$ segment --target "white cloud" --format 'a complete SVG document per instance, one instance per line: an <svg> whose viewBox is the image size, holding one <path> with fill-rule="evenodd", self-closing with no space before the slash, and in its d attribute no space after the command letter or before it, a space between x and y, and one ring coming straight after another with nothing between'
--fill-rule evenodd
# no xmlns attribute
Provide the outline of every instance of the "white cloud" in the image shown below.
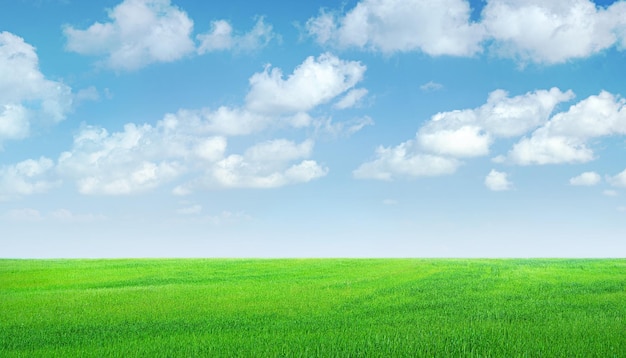
<svg viewBox="0 0 626 358"><path fill-rule="evenodd" d="M43 213L38 210L30 208L26 208L22 209L12 209L0 217L12 221L25 221L29 222L36 221L50 221L66 223L80 223L106 220L105 215L86 214L77 214L67 209L58 209L47 213Z"/></svg>
<svg viewBox="0 0 626 358"><path fill-rule="evenodd" d="M606 196L613 197L619 196L619 193L617 191L613 190L605 190L601 193Z"/></svg>
<svg viewBox="0 0 626 358"><path fill-rule="evenodd" d="M378 148L377 159L363 165L354 172L357 177L389 180L394 176L418 176L452 174L461 163L456 158L467 158L487 155L492 144L498 137L509 137L519 135L546 122L558 103L571 99L573 95L572 91L563 92L556 88L548 90L539 90L512 97L502 90L493 91L485 104L477 108L437 113L418 130L415 139L401 144L394 148Z"/></svg>
<svg viewBox="0 0 626 358"><path fill-rule="evenodd" d="M72 150L60 154L57 169L61 174L76 180L79 192L86 194L106 194L110 195L129 194L155 188L180 176L194 165L200 165L221 159L226 148L226 139L222 137L204 135L196 123L167 117L155 126L145 125L126 124L123 131L109 134L105 129L96 127L85 127L75 136Z"/></svg>
<svg viewBox="0 0 626 358"><path fill-rule="evenodd" d="M312 125L312 117L306 112L299 112L294 114L284 115L277 114L273 115L263 114L252 111L244 107L236 107L234 108L222 106L214 111L207 109L198 111L180 110L177 115L185 114L186 115L197 116L199 120L203 123L203 130L213 133L223 134L229 136L237 136L254 134L264 130L269 127L284 127L303 128Z"/></svg>
<svg viewBox="0 0 626 358"><path fill-rule="evenodd" d="M76 29L71 26L64 27L64 33L67 38L66 48L71 51L86 55L106 55L104 62L107 67L118 70L134 70L156 62L171 62L179 59L193 52L196 46L190 37L193 27L193 22L184 11L175 6L170 4L170 0L126 0L107 12L111 22L102 23L96 22L85 30Z"/></svg>
<svg viewBox="0 0 626 358"><path fill-rule="evenodd" d="M67 209L59 209L49 213L45 218L56 221L68 223L79 223L99 221L106 220L106 216L98 214L89 214L75 213Z"/></svg>
<svg viewBox="0 0 626 358"><path fill-rule="evenodd" d="M314 144L312 140L307 140L299 144L283 139L279 139L260 143L248 149L244 154L247 159L252 162L282 162L294 160L300 158L305 158L311 155Z"/></svg>
<svg viewBox="0 0 626 358"><path fill-rule="evenodd" d="M30 131L30 121L27 113L27 109L20 105L3 104L0 108L0 146L3 140L10 139L21 139L27 137Z"/></svg>
<svg viewBox="0 0 626 358"><path fill-rule="evenodd" d="M211 224L219 226L224 225L231 225L242 222L246 222L254 219L253 217L243 212L239 212L223 211L217 215L207 216L206 218Z"/></svg>
<svg viewBox="0 0 626 358"><path fill-rule="evenodd" d="M597 95L593 95L570 107L568 111L556 114L545 126L547 131L551 134L571 137L585 139L610 135L617 134L621 135L626 134L626 100L618 97L606 91L602 91Z"/></svg>
<svg viewBox="0 0 626 358"><path fill-rule="evenodd" d="M574 96L571 91L563 92L556 88L548 90L538 90L513 97L508 97L508 93L503 90L496 90L490 93L486 103L479 107L472 109L456 110L438 113L432 117L420 131L421 135L437 134L439 132L450 135L463 135L469 137L483 137L481 142L488 142L487 134L496 137L509 137L518 136L545 123L556 106L561 102L570 100ZM457 142L450 145L459 145Z"/></svg>
<svg viewBox="0 0 626 358"><path fill-rule="evenodd" d="M513 97L508 97L508 93L503 90L496 90L490 93L486 104L475 110L478 119L477 120L485 130L499 137L512 137L521 135L534 128L546 122L557 105L560 103L568 101L574 98L574 93L570 90L563 92L559 89L555 87L548 90L538 90Z"/></svg>
<svg viewBox="0 0 626 358"><path fill-rule="evenodd" d="M607 181L612 185L618 187L626 187L626 168L625 170L614 176L610 177L607 178Z"/></svg>
<svg viewBox="0 0 626 358"><path fill-rule="evenodd" d="M222 106L215 110L206 109L196 110L191 110L181 109L175 114L167 114L165 120L173 123L177 123L181 122L190 124L198 131L205 133L213 133L231 136L246 135L263 130L268 126L279 121L279 119L255 113L244 108L234 108Z"/></svg>
<svg viewBox="0 0 626 358"><path fill-rule="evenodd" d="M43 216L38 210L30 208L26 208L22 209L14 209L9 211L2 216L4 219L8 219L10 221L39 221L43 220Z"/></svg>
<svg viewBox="0 0 626 358"><path fill-rule="evenodd" d="M178 208L177 213L181 215L196 215L200 213L201 213L202 209L203 209L201 205L197 204L179 209Z"/></svg>
<svg viewBox="0 0 626 358"><path fill-rule="evenodd" d="M443 87L443 85L439 83L437 83L433 81L430 81L420 86L420 89L423 91L428 92L441 90Z"/></svg>
<svg viewBox="0 0 626 358"><path fill-rule="evenodd" d="M563 92L556 88L548 90L539 90L510 98L504 90L496 90L489 94L487 102L478 108L452 111L439 113L433 116L418 132L417 139L422 148L426 151L441 155L449 155L457 157L471 157L488 155L490 146L496 137L508 137L520 135L544 123L558 103L571 99L573 95L572 91Z"/></svg>
<svg viewBox="0 0 626 358"><path fill-rule="evenodd" d="M470 157L487 155L489 151L489 147L493 141L490 135L481 130L478 126L465 125L457 129L442 129L429 131L430 127L428 126L420 130L417 137L419 145L424 149L429 152L442 155L448 155L456 157Z"/></svg>
<svg viewBox="0 0 626 358"><path fill-rule="evenodd" d="M322 166L313 160L303 160L303 161L288 168L285 172L285 177L288 183L292 183L307 182L326 176L328 172L328 168Z"/></svg>
<svg viewBox="0 0 626 358"><path fill-rule="evenodd" d="M575 138L560 136L552 136L546 135L541 132L536 132L529 138L524 138L514 145L508 155L508 159L517 164L524 165L528 165L537 164L541 165L548 164L571 163L582 163L590 161L594 159L593 151L587 147L584 143Z"/></svg>
<svg viewBox="0 0 626 358"><path fill-rule="evenodd" d="M578 186L593 186L597 184L601 181L601 179L600 175L595 172L585 172L583 173L570 179L569 182L571 185Z"/></svg>
<svg viewBox="0 0 626 358"><path fill-rule="evenodd" d="M366 67L358 62L354 61L344 61L329 53L325 53L316 58L309 57L285 80L280 69L267 66L264 72L254 74L250 79L250 90L246 98L246 108L256 113L277 114L286 114L307 111L317 106L328 102L337 96L352 88L362 80Z"/></svg>
<svg viewBox="0 0 626 358"><path fill-rule="evenodd" d="M96 101L100 100L100 94L96 88L97 87L91 86L86 88L85 88L78 91L74 97L77 102L92 101Z"/></svg>
<svg viewBox="0 0 626 358"><path fill-rule="evenodd" d="M316 17L309 19L306 24L306 30L318 43L343 48L355 48L378 51L387 54L398 52L420 51L432 56L444 55L463 56L472 56L482 52L487 45L493 54L514 59L526 63L555 64L578 58L584 58L615 46L620 50L626 49L626 6L623 1L617 1L605 9L588 0L555 0L549 1L533 0L527 1L487 0L479 22L471 22L470 17L470 3L465 0L428 1L424 0L361 0L350 11L323 11Z"/></svg>
<svg viewBox="0 0 626 358"><path fill-rule="evenodd" d="M534 131L530 137L525 137L515 144L508 154L510 160L520 165L589 162L595 158L593 150L587 146L589 139L612 135L626 135L626 101L603 90L599 95L591 96L573 105L565 112L557 113L541 127Z"/></svg>
<svg viewBox="0 0 626 358"><path fill-rule="evenodd" d="M376 159L363 164L353 172L354 177L358 179L366 179L391 180L397 177L413 177L436 176L450 174L454 173L460 164L458 160L452 158L422 153L415 150L415 141L407 141L395 147L379 147L376 151Z"/></svg>
<svg viewBox="0 0 626 358"><path fill-rule="evenodd" d="M619 42L618 49L622 50L626 50L626 18L622 15L626 13L626 3L623 1L617 1L610 6L611 12L612 21L616 23L614 30Z"/></svg>
<svg viewBox="0 0 626 358"><path fill-rule="evenodd" d="M32 123L54 123L64 120L72 105L72 98L71 89L63 83L46 79L39 69L39 60L34 48L20 37L6 31L0 33L0 146L5 139L20 139L28 137Z"/></svg>
<svg viewBox="0 0 626 358"><path fill-rule="evenodd" d="M243 155L233 154L216 163L207 179L209 185L216 183L220 186L233 188L237 187L270 188L282 186L294 183L307 182L325 176L329 170L312 160L303 160L299 163L291 164L296 161L310 156L313 146L313 142L308 140L299 144L282 139L260 143L246 150Z"/></svg>
<svg viewBox="0 0 626 358"><path fill-rule="evenodd" d="M207 52L227 50L246 51L252 51L266 46L272 39L277 37L272 30L272 26L265 24L262 17L257 20L254 27L249 32L242 35L233 35L233 27L225 20L219 20L211 22L211 31L207 33L197 35L200 44L197 50L199 54L203 54Z"/></svg>
<svg viewBox="0 0 626 358"><path fill-rule="evenodd" d="M487 188L493 191L506 191L512 189L512 183L508 179L508 174L506 173L497 171L492 169L489 174L485 178L484 184Z"/></svg>
<svg viewBox="0 0 626 358"><path fill-rule="evenodd" d="M502 0L489 0L482 14L482 23L495 42L492 46L494 51L502 56L515 58L524 61L549 64L561 63L571 59L588 57L612 46L619 40L616 33L626 16L626 7L618 2L604 10L588 0L525 1L521 2Z"/></svg>
<svg viewBox="0 0 626 358"><path fill-rule="evenodd" d="M374 121L369 117L365 117L355 118L351 120L337 122L333 122L331 118L315 121L314 125L315 125L316 134L328 134L333 137L349 136L359 131L367 126L373 125Z"/></svg>
<svg viewBox="0 0 626 358"><path fill-rule="evenodd" d="M58 180L53 180L51 170L54 166L53 161L48 158L42 157L37 160L29 159L18 163L14 165L0 167L0 200L6 200L17 196L28 195L45 192L59 184Z"/></svg>
<svg viewBox="0 0 626 358"><path fill-rule="evenodd" d="M328 169L310 158L314 144L312 140L305 140L298 144L284 138L259 143L247 149L243 154L227 153L227 136L250 135L270 127L306 127L317 124L309 114L300 110L307 110L331 100L352 88L362 77L365 67L356 62L346 62L326 53L316 59L310 57L286 80L279 79L275 84L276 94L284 95L283 91L303 97L283 98L280 105L291 109L272 113L259 113L258 109L274 108L277 104L271 96L264 99L258 91L259 80L253 84L245 105L241 107L220 107L216 109L184 110L168 114L154 125L127 123L121 131L109 133L105 128L94 126L83 126L74 137L72 148L60 154L55 170L59 177L73 180L81 194L122 195L148 191L175 181L182 181L171 191L177 195L188 195L197 187L246 187L267 188L311 181L327 175ZM371 119L365 117L327 125L335 135L351 134L372 123ZM7 185L5 191L20 194L24 190Z"/></svg>
<svg viewBox="0 0 626 358"><path fill-rule="evenodd" d="M305 159L311 156L314 144L311 139L298 143L283 139L272 140L259 143L249 148L242 154L233 154L225 155L227 141L221 137L204 137L200 135L196 138L189 137L182 141L166 133L158 136L150 132L156 130L147 127L146 132L132 140L132 145L125 145L135 128L127 128L124 133L106 134L96 139L96 143L75 145L74 153L65 152L59 161L59 170L64 174L76 178L80 192L86 194L127 194L148 190L169 182L184 175L189 179L173 188L173 194L182 196L190 194L199 188L207 187L242 188L273 188L296 183L304 183L325 176L329 170L312 160ZM83 152L77 151L77 147L93 149ZM93 139L95 135L82 135ZM74 143L82 141L78 138Z"/></svg>
<svg viewBox="0 0 626 358"><path fill-rule="evenodd" d="M247 95L245 105L241 107L230 107L222 106L216 109L187 110L183 109L174 114L166 115L164 122L172 126L179 126L178 122L184 122L193 127L193 132L210 133L231 136L252 134L273 126L288 126L296 128L307 127L314 123L307 111L327 102L348 91L363 78L364 66L357 62L341 60L329 54L323 54L317 58L309 57L284 81L281 69L267 67L264 72L254 74L250 78L250 89ZM367 89L356 89L351 91L340 101L346 106L354 105L359 99L367 93ZM341 129L353 133L370 123L371 120L340 122Z"/></svg>
<svg viewBox="0 0 626 358"><path fill-rule="evenodd" d="M223 137L208 137L204 138L200 138L197 142L193 147L193 152L197 157L205 160L211 162L216 161L222 158L226 149L227 143L226 139Z"/></svg>
<svg viewBox="0 0 626 358"><path fill-rule="evenodd" d="M198 49L198 53L202 54L207 52L232 49L234 40L232 36L232 26L225 20L218 20L211 23L211 31L205 34L198 35L197 38L201 43Z"/></svg>
<svg viewBox="0 0 626 358"><path fill-rule="evenodd" d="M322 44L329 44L343 48L354 47L379 51L386 53L402 52L418 50L433 56L441 55L470 56L480 52L484 33L482 26L470 22L470 7L468 1L458 0L429 1L425 0L363 0L348 12L339 16L329 12L323 12L317 17L309 19L306 24L309 34Z"/></svg>
<svg viewBox="0 0 626 358"><path fill-rule="evenodd" d="M339 109L343 109L350 108L358 104L362 99L368 93L368 89L360 88L358 89L353 89L348 92L342 99L335 103L333 107Z"/></svg>

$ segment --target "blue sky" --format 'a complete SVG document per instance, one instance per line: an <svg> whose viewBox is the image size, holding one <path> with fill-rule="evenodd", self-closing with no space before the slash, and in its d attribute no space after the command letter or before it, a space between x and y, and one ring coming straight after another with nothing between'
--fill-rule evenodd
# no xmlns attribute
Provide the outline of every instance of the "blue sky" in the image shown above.
<svg viewBox="0 0 626 358"><path fill-rule="evenodd" d="M0 5L0 257L624 257L626 253L626 81L626 1L538 1L390 0L279 2L151 0L80 1L66 0L19 0Z"/></svg>

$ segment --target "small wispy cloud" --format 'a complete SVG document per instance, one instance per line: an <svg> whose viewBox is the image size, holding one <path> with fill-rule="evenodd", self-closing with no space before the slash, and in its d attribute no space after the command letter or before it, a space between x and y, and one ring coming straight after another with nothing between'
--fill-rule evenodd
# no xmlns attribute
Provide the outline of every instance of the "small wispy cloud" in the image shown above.
<svg viewBox="0 0 626 358"><path fill-rule="evenodd" d="M609 176L608 175L607 180L612 186L619 187L626 187L626 169L614 176Z"/></svg>
<svg viewBox="0 0 626 358"><path fill-rule="evenodd" d="M363 88L359 88L357 89L353 89L348 92L343 98L333 105L334 108L339 109L345 109L353 107L359 104L363 98L366 94L367 96L368 90Z"/></svg>
<svg viewBox="0 0 626 358"><path fill-rule="evenodd" d="M238 212L224 211L214 216L207 216L206 219L210 222L215 225L229 225L237 223L251 221L253 217L243 212Z"/></svg>
<svg viewBox="0 0 626 358"><path fill-rule="evenodd" d="M10 210L1 216L5 219L12 221L39 221L43 219L42 214L37 210L30 208L23 208L17 209Z"/></svg>
<svg viewBox="0 0 626 358"><path fill-rule="evenodd" d="M101 221L107 219L106 216L100 214L84 213L75 213L67 209L59 209L52 211L43 213L37 209L29 208L23 208L17 209L10 210L0 217L3 219L16 222L37 222L44 221L70 223L81 223Z"/></svg>
<svg viewBox="0 0 626 358"><path fill-rule="evenodd" d="M430 92L437 91L443 89L444 86L442 84L434 82L435 81L430 81L420 86L420 89L425 92Z"/></svg>
<svg viewBox="0 0 626 358"><path fill-rule="evenodd" d="M193 205L178 209L177 213L181 215L194 215L199 214L202 210L203 209L201 205L195 204L197 205Z"/></svg>
<svg viewBox="0 0 626 358"><path fill-rule="evenodd" d="M96 101L100 100L101 97L99 92L95 86L92 86L78 90L74 97L77 103L78 102L92 101Z"/></svg>

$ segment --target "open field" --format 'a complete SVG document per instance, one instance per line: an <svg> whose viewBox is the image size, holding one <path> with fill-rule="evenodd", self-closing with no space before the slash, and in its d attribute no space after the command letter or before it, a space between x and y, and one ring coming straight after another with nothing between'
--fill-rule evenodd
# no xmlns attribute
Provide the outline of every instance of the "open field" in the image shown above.
<svg viewBox="0 0 626 358"><path fill-rule="evenodd" d="M130 259L126 260L0 260L0 357L72 356L91 357L116 356L243 356L325 356L382 356L510 356L626 357L626 260L463 260L433 259L289 259L282 260L204 259Z"/></svg>

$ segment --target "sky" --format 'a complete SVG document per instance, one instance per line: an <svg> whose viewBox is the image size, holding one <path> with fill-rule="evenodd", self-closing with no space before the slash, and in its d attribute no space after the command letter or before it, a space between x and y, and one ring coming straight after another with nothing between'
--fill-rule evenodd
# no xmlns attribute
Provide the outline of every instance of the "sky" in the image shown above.
<svg viewBox="0 0 626 358"><path fill-rule="evenodd" d="M552 0L441 0L281 1L103 0L20 0L0 2L0 258L114 257L626 257L626 1Z"/></svg>

